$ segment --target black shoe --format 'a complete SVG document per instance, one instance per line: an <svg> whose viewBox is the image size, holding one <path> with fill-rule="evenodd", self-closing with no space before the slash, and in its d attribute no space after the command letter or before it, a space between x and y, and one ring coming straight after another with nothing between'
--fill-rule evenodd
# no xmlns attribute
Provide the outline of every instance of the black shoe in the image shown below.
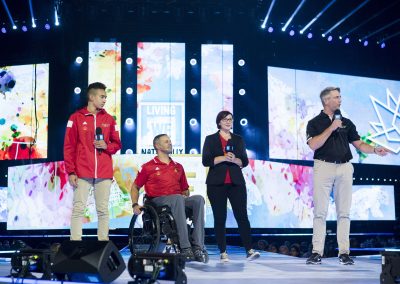
<svg viewBox="0 0 400 284"><path fill-rule="evenodd" d="M193 247L192 250L193 250L194 260L198 262L207 263L208 263L209 259L208 254L206 250L207 249L202 249L199 247Z"/></svg>
<svg viewBox="0 0 400 284"><path fill-rule="evenodd" d="M348 254L340 254L339 256L339 260L340 264L345 265L354 265L354 261L350 258Z"/></svg>
<svg viewBox="0 0 400 284"><path fill-rule="evenodd" d="M307 259L306 264L321 264L321 255L317 253L312 253L312 255Z"/></svg>
<svg viewBox="0 0 400 284"><path fill-rule="evenodd" d="M195 256L194 255L191 247L187 248L185 248L181 249L180 255L181 254L185 259L185 261L189 262L195 260Z"/></svg>

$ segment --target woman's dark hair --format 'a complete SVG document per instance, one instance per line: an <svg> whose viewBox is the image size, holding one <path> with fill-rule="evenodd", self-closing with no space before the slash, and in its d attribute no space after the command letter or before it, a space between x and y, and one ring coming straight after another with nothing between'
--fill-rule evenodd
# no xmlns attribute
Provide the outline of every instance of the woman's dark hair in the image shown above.
<svg viewBox="0 0 400 284"><path fill-rule="evenodd" d="M229 115L231 115L233 118L233 114L231 112L224 110L222 111L220 111L217 116L216 119L217 128L220 129L220 124L219 126L220 121L227 117Z"/></svg>

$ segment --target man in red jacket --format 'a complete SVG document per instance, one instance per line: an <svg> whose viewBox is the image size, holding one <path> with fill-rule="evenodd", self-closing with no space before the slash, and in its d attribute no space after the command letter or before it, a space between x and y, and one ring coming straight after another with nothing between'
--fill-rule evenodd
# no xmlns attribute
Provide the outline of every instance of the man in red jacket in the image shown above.
<svg viewBox="0 0 400 284"><path fill-rule="evenodd" d="M81 240L82 234L82 220L90 189L94 187L94 193L98 218L98 240L108 240L109 228L109 216L108 207L110 191L113 178L112 155L122 148L119 136L119 132L114 118L103 109L107 98L105 90L107 86L98 82L89 85L87 89L87 98L88 102L86 107L80 109L70 116L67 126L64 143L64 160L70 183L74 188L73 207L71 219L71 240Z"/></svg>

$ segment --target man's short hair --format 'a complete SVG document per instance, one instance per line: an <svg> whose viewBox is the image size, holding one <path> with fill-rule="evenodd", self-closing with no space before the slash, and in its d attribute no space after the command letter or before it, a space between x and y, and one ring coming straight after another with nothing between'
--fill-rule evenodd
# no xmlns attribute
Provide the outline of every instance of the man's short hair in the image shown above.
<svg viewBox="0 0 400 284"><path fill-rule="evenodd" d="M321 91L320 96L320 100L321 98L322 105L325 105L324 100L325 97L330 94L331 91L335 91L335 90L339 92L340 94L340 88L338 87L327 87Z"/></svg>
<svg viewBox="0 0 400 284"><path fill-rule="evenodd" d="M156 136L155 136L153 140L153 146L155 150L157 150L156 145L159 141L161 137L165 136L169 136L166 134L160 134Z"/></svg>
<svg viewBox="0 0 400 284"><path fill-rule="evenodd" d="M96 89L100 89L105 91L106 89L106 85L100 82L95 82L90 84L88 85L90 86L88 86L86 91L87 101L89 101L89 97L90 91Z"/></svg>

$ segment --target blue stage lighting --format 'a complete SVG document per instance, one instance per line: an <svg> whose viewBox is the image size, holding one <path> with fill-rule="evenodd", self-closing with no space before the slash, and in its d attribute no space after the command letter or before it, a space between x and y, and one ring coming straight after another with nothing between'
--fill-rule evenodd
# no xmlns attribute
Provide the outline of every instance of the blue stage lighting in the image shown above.
<svg viewBox="0 0 400 284"><path fill-rule="evenodd" d="M133 150L131 149L127 149L125 152L125 154L133 154Z"/></svg>
<svg viewBox="0 0 400 284"><path fill-rule="evenodd" d="M302 0L300 4L298 5L296 9L288 20L285 24L283 28L282 27L282 31L286 31L287 28L292 21L294 17L298 12L302 6L306 1L307 0Z"/></svg>
<svg viewBox="0 0 400 284"><path fill-rule="evenodd" d="M27 28L24 24L21 29L22 29L23 32L27 32L28 29Z"/></svg>
<svg viewBox="0 0 400 284"><path fill-rule="evenodd" d="M130 95L133 93L133 89L131 87L127 87L129 88L126 88L126 92L129 96Z"/></svg>
<svg viewBox="0 0 400 284"><path fill-rule="evenodd" d="M326 35L323 33L322 36L323 37L325 38Z"/></svg>
<svg viewBox="0 0 400 284"><path fill-rule="evenodd" d="M346 37L344 42L346 43L344 44L348 44L350 41L351 40L347 37Z"/></svg>
<svg viewBox="0 0 400 284"><path fill-rule="evenodd" d="M196 95L198 93L196 88L192 88L190 91L190 92L192 95Z"/></svg>
<svg viewBox="0 0 400 284"><path fill-rule="evenodd" d="M50 28L50 24L46 23L44 27L45 27L46 30L50 30L51 26Z"/></svg>
<svg viewBox="0 0 400 284"><path fill-rule="evenodd" d="M294 36L295 33L294 30L290 30L289 34L290 36Z"/></svg>
<svg viewBox="0 0 400 284"><path fill-rule="evenodd" d="M244 66L245 64L245 60L241 59L239 60L238 61L238 65L240 66Z"/></svg>
<svg viewBox="0 0 400 284"><path fill-rule="evenodd" d="M83 58L79 56L77 58L76 56L75 62L79 64L81 64L83 62Z"/></svg>
<svg viewBox="0 0 400 284"><path fill-rule="evenodd" d="M32 18L32 28L36 28L37 26L34 18Z"/></svg>
<svg viewBox="0 0 400 284"><path fill-rule="evenodd" d="M13 30L16 30L18 28L16 27L18 26L14 25L12 26Z"/></svg>
<svg viewBox="0 0 400 284"><path fill-rule="evenodd" d="M127 118L125 121L125 125L128 126L132 126L134 124L134 120L131 118Z"/></svg>
<svg viewBox="0 0 400 284"><path fill-rule="evenodd" d="M58 15L57 12L56 8L54 12L55 22L55 26L59 26L60 22L59 24L59 21Z"/></svg>
<svg viewBox="0 0 400 284"><path fill-rule="evenodd" d="M194 148L192 148L191 150L190 148L189 154L193 154L192 155L194 154L198 154L198 150Z"/></svg>
<svg viewBox="0 0 400 284"><path fill-rule="evenodd" d="M268 32L271 33L275 30L273 28L271 25L268 29Z"/></svg>
<svg viewBox="0 0 400 284"><path fill-rule="evenodd" d="M245 126L249 125L248 124L248 120L246 118L242 118L240 121L240 125Z"/></svg>
<svg viewBox="0 0 400 284"><path fill-rule="evenodd" d="M190 64L193 66L197 64L197 60L193 58L190 60Z"/></svg>
<svg viewBox="0 0 400 284"><path fill-rule="evenodd" d="M385 48L386 46L384 42L383 41L380 45L381 48Z"/></svg>
<svg viewBox="0 0 400 284"><path fill-rule="evenodd" d="M313 35L310 31L307 35L307 38L310 39L314 36Z"/></svg>
<svg viewBox="0 0 400 284"><path fill-rule="evenodd" d="M329 35L327 39L330 43L333 39L333 38L330 34L330 37Z"/></svg>
<svg viewBox="0 0 400 284"><path fill-rule="evenodd" d="M5 27L3 27L2 26L1 31L3 34L7 33L7 31Z"/></svg>
<svg viewBox="0 0 400 284"><path fill-rule="evenodd" d="M126 64L131 65L133 63L133 59L130 57L129 56L126 60Z"/></svg>
<svg viewBox="0 0 400 284"><path fill-rule="evenodd" d="M242 96L246 94L246 93L245 89L240 89L238 93L240 93L238 94Z"/></svg>
<svg viewBox="0 0 400 284"><path fill-rule="evenodd" d="M364 46L368 46L368 41L366 39L363 43Z"/></svg>
<svg viewBox="0 0 400 284"><path fill-rule="evenodd" d="M198 123L196 119L194 118L193 118L189 120L189 124L192 126L196 126Z"/></svg>
<svg viewBox="0 0 400 284"><path fill-rule="evenodd" d="M276 0L272 0L272 1L269 8L267 13L264 19L263 23L261 27L264 29L265 28L269 17L271 12ZM269 32L273 32L271 31L268 29Z"/></svg>
<svg viewBox="0 0 400 284"><path fill-rule="evenodd" d="M79 87L75 87L74 90L75 95L76 94L80 94L81 92L81 88Z"/></svg>
<svg viewBox="0 0 400 284"><path fill-rule="evenodd" d="M333 0L321 10L316 17L314 17L300 32L300 34L302 34L318 19L332 4L337 0Z"/></svg>
<svg viewBox="0 0 400 284"><path fill-rule="evenodd" d="M29 0L30 13L32 21L32 28L36 28L35 18L34 15L32 4L32 0Z"/></svg>

